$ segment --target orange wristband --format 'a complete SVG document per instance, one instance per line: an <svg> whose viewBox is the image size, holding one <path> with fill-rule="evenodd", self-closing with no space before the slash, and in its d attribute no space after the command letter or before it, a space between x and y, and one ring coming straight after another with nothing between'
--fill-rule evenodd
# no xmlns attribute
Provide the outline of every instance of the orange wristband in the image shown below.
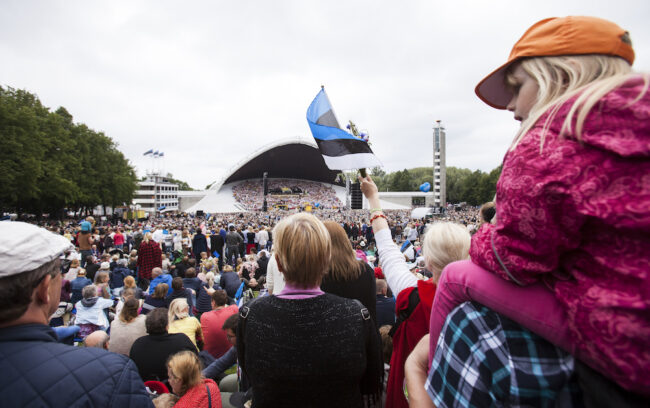
<svg viewBox="0 0 650 408"><path fill-rule="evenodd" d="M371 225L373 221L379 218L383 218L387 220L386 216L385 215L381 213L378 213L371 217L370 221Z"/></svg>

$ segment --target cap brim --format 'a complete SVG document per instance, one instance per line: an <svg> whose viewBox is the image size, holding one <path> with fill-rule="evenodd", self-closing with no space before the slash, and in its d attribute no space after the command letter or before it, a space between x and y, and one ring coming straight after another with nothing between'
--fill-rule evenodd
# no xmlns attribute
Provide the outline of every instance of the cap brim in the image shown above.
<svg viewBox="0 0 650 408"><path fill-rule="evenodd" d="M497 109L506 109L508 104L512 98L512 93L507 88L505 82L505 75L508 68L516 61L516 59L507 62L495 70L478 83L475 89L476 95L483 101L490 106Z"/></svg>

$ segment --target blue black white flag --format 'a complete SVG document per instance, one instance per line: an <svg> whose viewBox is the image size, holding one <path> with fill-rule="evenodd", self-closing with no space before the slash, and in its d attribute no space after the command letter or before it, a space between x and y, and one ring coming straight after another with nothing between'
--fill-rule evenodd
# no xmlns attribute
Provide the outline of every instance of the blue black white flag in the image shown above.
<svg viewBox="0 0 650 408"><path fill-rule="evenodd" d="M151 149L147 151L142 155L146 156L150 154L153 154L154 150L153 152L153 149Z"/></svg>
<svg viewBox="0 0 650 408"><path fill-rule="evenodd" d="M346 170L366 168L381 166L381 164L370 148L367 142L341 129L325 91L321 89L307 110L307 119L313 136L328 168L332 170Z"/></svg>
<svg viewBox="0 0 650 408"><path fill-rule="evenodd" d="M164 156L164 152L160 152L158 155L158 157L163 157Z"/></svg>
<svg viewBox="0 0 650 408"><path fill-rule="evenodd" d="M153 157L156 158L159 156L159 152L156 150L155 152L154 150Z"/></svg>

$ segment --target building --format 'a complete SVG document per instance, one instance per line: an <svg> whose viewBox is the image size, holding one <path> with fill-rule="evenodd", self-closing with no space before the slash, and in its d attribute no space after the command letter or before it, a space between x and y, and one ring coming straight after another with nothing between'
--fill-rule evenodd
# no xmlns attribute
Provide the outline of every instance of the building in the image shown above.
<svg viewBox="0 0 650 408"><path fill-rule="evenodd" d="M433 170L433 182L434 206L439 207L446 207L446 137L445 128L441 125L441 121L437 120L434 128L433 137L433 157L434 161Z"/></svg>
<svg viewBox="0 0 650 408"><path fill-rule="evenodd" d="M153 216L162 212L179 211L178 185L170 182L168 178L163 176L156 172L149 172L146 176L145 180L138 182L138 190L136 190L133 205L136 210L142 210L149 216Z"/></svg>

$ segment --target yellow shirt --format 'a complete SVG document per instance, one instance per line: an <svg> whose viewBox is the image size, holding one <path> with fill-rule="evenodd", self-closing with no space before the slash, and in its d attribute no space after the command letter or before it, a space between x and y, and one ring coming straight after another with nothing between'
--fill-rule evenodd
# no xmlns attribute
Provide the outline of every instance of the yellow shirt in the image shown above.
<svg viewBox="0 0 650 408"><path fill-rule="evenodd" d="M197 346L198 351L197 340L197 336L202 339L202 333L201 326L199 320L194 317L190 316L173 322L169 324L168 333L181 333L186 334L195 346Z"/></svg>

